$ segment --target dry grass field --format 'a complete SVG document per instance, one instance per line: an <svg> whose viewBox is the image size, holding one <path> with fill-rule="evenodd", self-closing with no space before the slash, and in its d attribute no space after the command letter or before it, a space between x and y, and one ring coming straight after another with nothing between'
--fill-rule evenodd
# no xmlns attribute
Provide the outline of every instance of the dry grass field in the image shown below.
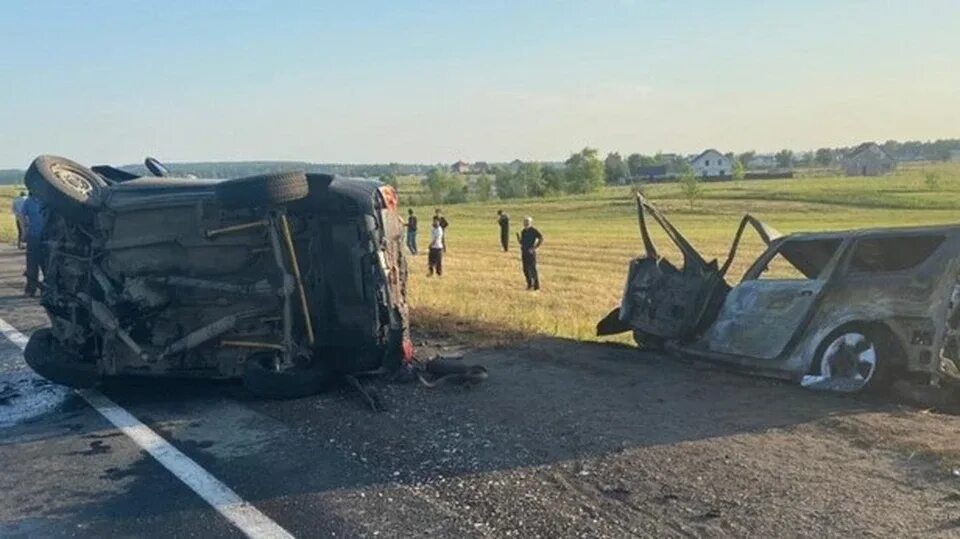
<svg viewBox="0 0 960 539"><path fill-rule="evenodd" d="M636 213L630 188L610 188L592 195L456 205L443 208L450 222L444 277L426 278L426 255L412 257L412 301L416 325L434 332L469 341L496 342L536 334L593 340L595 323L620 301L628 261L641 252ZM742 214L749 212L782 232L853 229L862 227L919 225L957 222L960 217L960 165L940 165L923 168L904 168L893 176L874 178L822 178L706 183L702 197L691 210L676 184L650 184L643 190L704 255L723 259ZM546 239L538 254L543 289L538 292L526 292L521 271L518 248L514 242L508 254L500 250L495 210L503 208L511 217L511 234L518 229L523 215L531 215ZM760 239L748 234L729 276L735 282L761 249ZM932 190L925 182L926 172L937 172L940 186ZM434 208L417 207L422 223L427 223ZM419 243L422 249L427 244L428 230L420 230ZM669 256L668 245L664 239L657 244Z"/></svg>

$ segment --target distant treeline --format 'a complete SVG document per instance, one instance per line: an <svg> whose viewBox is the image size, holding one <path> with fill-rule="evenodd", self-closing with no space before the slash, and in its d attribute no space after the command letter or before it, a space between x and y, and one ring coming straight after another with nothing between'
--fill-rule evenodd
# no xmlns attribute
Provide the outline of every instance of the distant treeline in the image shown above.
<svg viewBox="0 0 960 539"><path fill-rule="evenodd" d="M226 162L164 163L175 176L191 174L203 178L232 178L274 172L301 170L308 172L327 173L349 176L381 177L393 175L425 175L432 169L449 165L387 163L383 164L329 164L293 161L240 161ZM945 161L951 159L960 149L960 139L943 139L934 141L901 141L890 140L879 144L887 153L899 161ZM778 165L785 168L793 165L830 165L854 147L835 148L822 148L812 151L795 153L790 150L783 150L777 154ZM671 154L669 159L662 155L647 156L639 154L632 154L626 158L620 158L618 154L610 154L615 158L604 163L609 167L624 168L631 175L638 167L661 164L672 165L687 161L684 156ZM24 169L0 169L0 184L22 184ZM144 166L138 164L119 167L131 172L144 175L149 174ZM744 163L754 156L756 152L750 151L739 154L728 154ZM491 163L491 172L499 166ZM505 163L498 168L506 168ZM546 169L551 167L543 164Z"/></svg>
<svg viewBox="0 0 960 539"><path fill-rule="evenodd" d="M24 171L19 169L0 169L0 184L6 185L15 184L20 184L22 183Z"/></svg>

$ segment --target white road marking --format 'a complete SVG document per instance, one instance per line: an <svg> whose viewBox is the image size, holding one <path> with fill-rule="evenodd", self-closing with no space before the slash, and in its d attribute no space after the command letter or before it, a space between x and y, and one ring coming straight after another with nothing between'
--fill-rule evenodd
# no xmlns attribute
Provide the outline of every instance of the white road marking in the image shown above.
<svg viewBox="0 0 960 539"><path fill-rule="evenodd" d="M294 538L289 532L240 497L228 487L124 409L97 390L87 389L76 391L91 406L203 499L247 536L255 539ZM27 346L28 338L0 317L0 333L22 350Z"/></svg>

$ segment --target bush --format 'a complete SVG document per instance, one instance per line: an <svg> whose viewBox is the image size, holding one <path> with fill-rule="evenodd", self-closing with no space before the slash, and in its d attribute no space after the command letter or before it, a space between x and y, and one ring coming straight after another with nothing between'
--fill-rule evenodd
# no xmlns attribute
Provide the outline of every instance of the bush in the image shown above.
<svg viewBox="0 0 960 539"><path fill-rule="evenodd" d="M936 191L940 190L941 186L940 181L939 174L932 172L926 172L924 182L927 188L932 191Z"/></svg>

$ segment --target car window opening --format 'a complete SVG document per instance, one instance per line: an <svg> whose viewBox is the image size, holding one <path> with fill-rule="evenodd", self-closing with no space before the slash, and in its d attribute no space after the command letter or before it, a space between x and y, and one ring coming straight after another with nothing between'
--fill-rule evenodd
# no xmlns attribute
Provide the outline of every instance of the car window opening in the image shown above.
<svg viewBox="0 0 960 539"><path fill-rule="evenodd" d="M784 242L779 248L777 253L769 262L758 278L763 279L792 280L808 280L817 279L830 261L841 244L841 239L821 239L817 240L796 240Z"/></svg>
<svg viewBox="0 0 960 539"><path fill-rule="evenodd" d="M945 240L944 236L902 236L898 237L888 237L866 238L859 241L854 250L850 264L850 271L868 273L903 271L918 266L928 259L939 247Z"/></svg>

